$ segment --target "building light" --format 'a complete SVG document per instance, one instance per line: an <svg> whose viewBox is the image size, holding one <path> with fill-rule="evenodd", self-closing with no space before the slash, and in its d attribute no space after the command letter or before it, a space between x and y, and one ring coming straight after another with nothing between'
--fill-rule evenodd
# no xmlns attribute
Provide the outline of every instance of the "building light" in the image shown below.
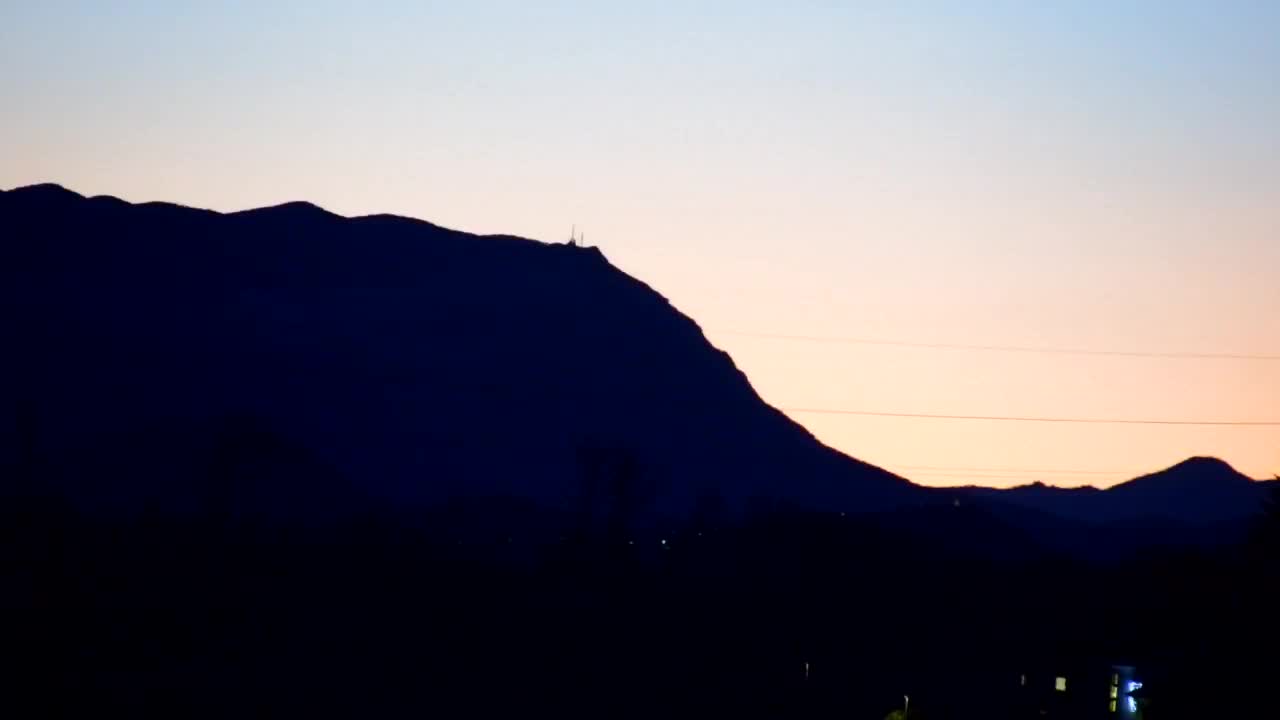
<svg viewBox="0 0 1280 720"><path fill-rule="evenodd" d="M1113 699L1109 701L1109 712L1114 714L1117 710L1117 700Z"/></svg>
<svg viewBox="0 0 1280 720"><path fill-rule="evenodd" d="M1025 687L1027 683L1027 677L1024 673L1020 677L1020 685Z"/></svg>
<svg viewBox="0 0 1280 720"><path fill-rule="evenodd" d="M1110 685L1109 696L1114 701L1118 696L1118 689L1116 685Z"/></svg>
<svg viewBox="0 0 1280 720"><path fill-rule="evenodd" d="M1065 692L1067 689L1067 678L1065 677L1059 676L1055 678L1055 690L1061 692Z"/></svg>
<svg viewBox="0 0 1280 720"><path fill-rule="evenodd" d="M1138 709L1137 704L1137 700L1131 696L1126 698L1127 709L1131 713L1136 713Z"/></svg>

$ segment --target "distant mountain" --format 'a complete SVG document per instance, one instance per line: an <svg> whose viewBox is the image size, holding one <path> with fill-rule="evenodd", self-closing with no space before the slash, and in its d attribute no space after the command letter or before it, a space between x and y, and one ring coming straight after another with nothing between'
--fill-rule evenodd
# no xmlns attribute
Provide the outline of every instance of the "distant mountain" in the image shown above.
<svg viewBox="0 0 1280 720"><path fill-rule="evenodd" d="M1227 463L1217 458L1194 457L1161 471L1143 476L1107 489L1104 495L1118 506L1130 508L1133 512L1121 513L1121 517L1141 515L1164 517L1190 523L1209 523L1229 521L1257 514L1268 491L1268 484L1258 482L1240 473Z"/></svg>
<svg viewBox="0 0 1280 720"><path fill-rule="evenodd" d="M1124 534L1127 544L1175 539L1195 544L1202 541L1231 540L1244 531L1250 518L1260 513L1271 483L1255 481L1240 473L1225 462L1215 458L1193 457L1166 469L1107 488L1057 488L1040 483L1006 489L968 487L954 490L957 495L983 501L1024 522L1040 517L1036 525L1053 528L1051 534L1062 536L1065 528L1071 534L1083 536L1102 529ZM1118 536L1112 534L1105 542L1114 542Z"/></svg>
<svg viewBox="0 0 1280 720"><path fill-rule="evenodd" d="M144 508L322 516L390 506L403 511L467 499L518 498L559 511L635 518L739 510L760 502L855 512L888 509L926 494L898 476L835 452L761 399L728 356L710 345L697 325L650 288L612 266L599 250L504 236L476 236L397 216L342 217L303 202L227 214L160 203L133 204L45 185L0 192L0 273L6 360L0 383L0 465L24 487L64 494L87 508L128 512Z"/></svg>

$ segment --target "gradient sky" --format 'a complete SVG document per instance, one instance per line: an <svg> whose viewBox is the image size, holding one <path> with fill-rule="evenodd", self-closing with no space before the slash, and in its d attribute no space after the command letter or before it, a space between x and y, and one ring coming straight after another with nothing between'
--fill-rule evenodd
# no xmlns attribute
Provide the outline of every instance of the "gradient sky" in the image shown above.
<svg viewBox="0 0 1280 720"><path fill-rule="evenodd" d="M738 331L944 343L1018 345L1133 351L1280 355L1280 3L1267 1L881 2L583 2L68 1L0 3L0 188L52 180L78 191L231 210L303 198L345 214L395 211L461 229L563 240L573 222L617 265L661 291L734 357L767 401L779 406L956 414L1231 420L1280 420L1280 362L1005 353L776 340L728 334ZM821 438L846 452L930 484L1109 483L1198 454L1217 454L1256 478L1280 472L1280 429L1038 424L795 414Z"/></svg>

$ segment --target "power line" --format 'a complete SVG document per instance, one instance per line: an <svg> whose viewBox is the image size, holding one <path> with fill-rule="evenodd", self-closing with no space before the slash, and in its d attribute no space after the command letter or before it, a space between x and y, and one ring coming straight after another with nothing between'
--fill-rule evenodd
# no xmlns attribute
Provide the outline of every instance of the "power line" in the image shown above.
<svg viewBox="0 0 1280 720"><path fill-rule="evenodd" d="M977 467L962 467L919 465L903 465L892 464L888 466L912 471L983 472L1055 474L1108 475L1122 475L1135 472L1124 470L1115 471L1093 470L1059 469L1009 468Z"/></svg>
<svg viewBox="0 0 1280 720"><path fill-rule="evenodd" d="M1188 426L1227 426L1280 427L1280 421L1211 421L1189 420L1129 419L997 416L887 412L881 412L835 409L807 408L780 408L783 412L794 413L932 419L987 421L1093 424L1155 425Z"/></svg>
<svg viewBox="0 0 1280 720"><path fill-rule="evenodd" d="M977 477L1012 479L1051 479L1056 481L1069 480L1075 480L1084 481L1102 479L1109 477L1130 477L1129 475L1121 473L1091 476L1067 476L1048 473L1029 473L1025 474L1003 473L982 473L931 471L912 471L895 468L896 471L908 473L913 476Z"/></svg>
<svg viewBox="0 0 1280 720"><path fill-rule="evenodd" d="M769 333L731 330L713 330L721 334L779 340L826 343L833 343L937 349L1010 352L1115 357L1180 359L1195 359L1280 362L1280 355L1221 353L1186 353L1097 350L1051 347L916 342L865 338Z"/></svg>
<svg viewBox="0 0 1280 720"><path fill-rule="evenodd" d="M906 476L914 478L923 478L932 480L945 479L988 479L1014 481L1021 483L1043 482L1047 480L1061 481L1067 479L1062 477L1026 476L979 474L957 474L935 473L902 473ZM1079 487L1074 485L1072 487Z"/></svg>

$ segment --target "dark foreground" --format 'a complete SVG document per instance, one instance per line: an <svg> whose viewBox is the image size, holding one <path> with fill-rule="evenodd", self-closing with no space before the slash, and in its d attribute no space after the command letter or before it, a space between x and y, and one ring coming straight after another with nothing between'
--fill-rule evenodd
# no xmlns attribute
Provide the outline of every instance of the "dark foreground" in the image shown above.
<svg viewBox="0 0 1280 720"><path fill-rule="evenodd" d="M1019 689L1023 674L1086 673L1117 662L1140 667L1148 685L1145 718L1271 717L1277 661L1276 521L1261 522L1246 545L1216 551L1158 553L1104 566L1088 566L1033 551L994 556L968 540L990 531L983 514L958 507L867 519L779 513L734 528L707 518L644 533L591 523L566 533L532 511L475 505L414 519L379 517L319 527L288 529L242 518L145 516L111 521L91 518L54 501L25 498L6 505L2 524L5 654L9 655L5 717L473 717L550 712L549 717L834 717L881 719L911 696L911 718L954 718L1081 717L1108 717L1105 696L1084 687L1046 699Z"/></svg>

